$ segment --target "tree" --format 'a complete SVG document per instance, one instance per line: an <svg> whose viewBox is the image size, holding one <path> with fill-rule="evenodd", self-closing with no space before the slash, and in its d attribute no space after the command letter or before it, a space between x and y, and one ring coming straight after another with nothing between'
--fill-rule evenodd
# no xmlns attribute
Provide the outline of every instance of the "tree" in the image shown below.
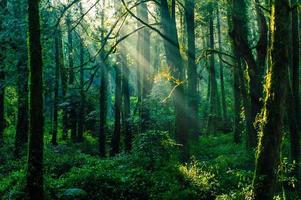
<svg viewBox="0 0 301 200"><path fill-rule="evenodd" d="M241 125L241 119L240 115L241 107L241 98L240 87L241 87L239 79L240 74L239 73L239 68L241 68L241 61L239 57L237 57L237 60L234 67L233 68L233 89L234 97L233 95L234 105L234 142L236 143L240 143L241 141L241 135L242 130Z"/></svg>
<svg viewBox="0 0 301 200"><path fill-rule="evenodd" d="M106 153L106 136L105 132L107 121L107 96L108 90L107 86L108 82L108 77L107 69L106 65L104 61L104 51L102 51L100 55L101 62L100 75L100 87L99 94L100 100L99 98L100 117L99 140L99 153L100 157L105 157ZM101 45L104 45L105 40L104 33L105 8L102 12L101 15L101 26L103 30L102 29L101 36ZM104 0L102 5L104 9L105 7L105 0Z"/></svg>
<svg viewBox="0 0 301 200"><path fill-rule="evenodd" d="M55 66L54 85L54 90L53 109L53 120L52 135L52 139L51 141L53 145L57 145L57 141L58 123L58 113L59 95L58 97L59 89L59 74L61 66L60 67L61 64L60 59L61 61L60 54L60 45L59 45L61 38L61 31L59 27L56 31L55 38L55 42L54 46L55 52Z"/></svg>
<svg viewBox="0 0 301 200"><path fill-rule="evenodd" d="M275 0L272 4L270 28L271 33L269 51L269 70L266 79L266 96L261 116L261 128L259 134L260 137L257 149L256 162L256 166L253 184L254 190L254 199L273 199L275 188L277 184L278 166L280 162L280 152L283 133L282 134L283 118L285 110L285 105L287 90L288 69L289 63L289 34L290 30L288 21L290 20L290 4L288 0Z"/></svg>
<svg viewBox="0 0 301 200"><path fill-rule="evenodd" d="M115 65L115 105L114 103L115 111L114 130L114 131L111 142L111 148L110 155L113 156L119 153L120 148L120 144L121 126L121 122L120 124L121 116L121 103L122 99L121 90L121 82L122 76L120 63L119 63Z"/></svg>
<svg viewBox="0 0 301 200"><path fill-rule="evenodd" d="M71 15L69 12L66 17L67 34L68 46L68 69L69 75L68 80L68 84L64 82L63 82L66 89L63 90L62 94L62 98L63 102L66 102L67 100L66 96L67 92L67 87L71 85L72 86L74 82L74 69L73 71L74 65L74 58L73 39L73 32L71 29ZM63 137L62 135L63 140L66 140L67 138L68 126L68 111L67 106L64 106L63 111L63 121L62 125ZM67 79L67 75L63 75L66 77Z"/></svg>
<svg viewBox="0 0 301 200"><path fill-rule="evenodd" d="M267 26L265 17L259 7L258 2L256 3L256 7L257 19L259 26L259 38L258 42L256 46L256 58L253 54L252 49L249 44L248 37L249 33L248 22L248 8L246 0L232 0L232 16L233 28L230 34L234 42L234 46L240 57L244 59L247 64L247 68L248 74L250 80L249 85L249 93L248 97L250 102L250 108L244 108L249 110L251 112L246 112L246 116L247 124L251 124L251 127L247 128L247 132L248 138L246 143L248 148L255 148L257 141L256 129L253 125L256 120L256 117L260 110L262 106L261 98L263 94L262 90L263 90L262 84L266 58L267 46Z"/></svg>
<svg viewBox="0 0 301 200"><path fill-rule="evenodd" d="M115 103L114 105L115 109L114 130L111 141L111 151L109 155L114 156L119 153L120 149L121 126L121 116L122 96L122 83L124 80L127 82L128 77L124 77L123 71L127 70L126 61L126 57L124 49L125 48L123 43L122 42L117 55L117 62L114 67L115 67ZM114 5L116 10L119 11L121 10L121 2L119 1L114 1ZM120 38L124 36L124 31L123 27L120 27Z"/></svg>
<svg viewBox="0 0 301 200"><path fill-rule="evenodd" d="M144 132L150 127L150 121L149 110L147 106L147 101L151 91L151 86L150 59L150 32L148 28L144 28L138 32L137 51L137 74L138 98L140 99L139 114L141 119L140 126L141 131ZM149 23L148 12L148 8L146 2L141 2L141 4L137 6L137 17L146 23ZM139 29L142 24L138 21L137 24Z"/></svg>
<svg viewBox="0 0 301 200"><path fill-rule="evenodd" d="M19 58L17 64L17 72L18 76L17 78L18 100L18 112L16 128L15 145L15 150L14 155L18 158L23 150L24 146L28 140L28 126L29 122L28 109L28 72L29 74L28 67L27 53L26 40L26 33L22 34L18 34L16 40L14 41L16 46L18 47L17 51ZM19 1L15 2L14 11L14 15L15 19L21 22L25 22L24 19L25 14L23 8L25 1ZM15 29L16 32L21 33L25 31L19 26L16 26Z"/></svg>
<svg viewBox="0 0 301 200"><path fill-rule="evenodd" d="M124 115L123 117L124 131L125 145L126 151L130 151L131 149L132 137L131 133L130 120L130 97L129 78L129 72L130 74L129 68L125 65L127 65L124 61L122 65L124 66L123 71L122 85L123 95L123 109ZM125 58L122 59L125 60Z"/></svg>
<svg viewBox="0 0 301 200"><path fill-rule="evenodd" d="M196 57L195 53L196 49L195 44L195 11L194 13L195 5L195 1L193 0L188 0L185 4L185 13L187 26L187 30L188 50L187 49L188 57L188 65L187 74L188 78L187 95L187 100L189 113L189 120L191 123L189 129L189 134L193 136L198 136L198 121L199 121L198 117L199 95L198 97L197 87L198 81L197 72Z"/></svg>
<svg viewBox="0 0 301 200"><path fill-rule="evenodd" d="M216 125L219 119L220 115L220 110L217 85L216 77L215 62L214 54L213 53L210 55L209 74L210 87L209 102L209 115L208 120L207 133L208 135L215 134L217 130L216 128L217 126ZM210 49L214 50L214 32L213 11L213 7L209 5L209 41Z"/></svg>
<svg viewBox="0 0 301 200"><path fill-rule="evenodd" d="M292 49L291 56L291 63L290 74L291 80L288 85L289 89L288 96L288 114L290 131L291 143L291 155L292 159L295 163L294 174L297 179L297 189L299 188L300 184L299 164L300 150L300 123L299 118L300 120L299 107L300 109L299 102L299 81L300 83L299 77L300 57L299 59L300 53L300 44L299 21L299 13L297 5L298 1L294 0L290 2L292 2L292 13L291 15L292 29L291 51Z"/></svg>
<svg viewBox="0 0 301 200"><path fill-rule="evenodd" d="M223 64L221 60L222 59L222 55L219 54L219 67L220 83L221 97L222 115L224 121L226 122L228 117L227 116L226 99L225 94L224 77L224 68ZM218 47L219 51L222 51L222 44L221 27L220 11L219 9L221 8L217 7L216 10L217 25L218 41Z"/></svg>
<svg viewBox="0 0 301 200"><path fill-rule="evenodd" d="M1 46L0 51L1 49L0 56L0 146L2 146L3 142L3 135L5 127L4 108L5 87L5 68L4 66L5 50L3 46ZM0 27L0 31L2 32L4 28L4 21L6 10L7 5L7 1L5 0L4 0L0 2L0 9L1 18Z"/></svg>
<svg viewBox="0 0 301 200"><path fill-rule="evenodd" d="M175 88L173 92L173 99L175 111L175 137L177 142L183 145L181 152L181 160L184 161L188 159L188 149L187 144L188 138L186 130L187 117L186 100L184 92L184 87L183 82L184 78L183 59L180 52L179 45L178 37L175 19L173 12L169 12L175 10L174 3L170 10L167 0L161 0L160 9L161 20L163 33L165 36L164 45L167 63L171 70L171 74L176 81L171 82L174 88Z"/></svg>
<svg viewBox="0 0 301 200"><path fill-rule="evenodd" d="M44 199L43 195L43 124L44 126L43 118L44 120L43 111L43 85L42 72L43 68L42 55L42 50L40 38L41 37L40 30L39 0L28 0L28 45L30 73L30 107L29 111L30 115L29 132L29 137L28 156L26 176L26 189L27 195L29 199L37 199L42 200Z"/></svg>
<svg viewBox="0 0 301 200"><path fill-rule="evenodd" d="M83 136L85 119L85 100L84 81L84 65L83 67L84 61L84 51L83 40L80 40L80 57L79 55L80 63L80 99L78 117L78 128L77 137L77 141L80 142L83 140Z"/></svg>

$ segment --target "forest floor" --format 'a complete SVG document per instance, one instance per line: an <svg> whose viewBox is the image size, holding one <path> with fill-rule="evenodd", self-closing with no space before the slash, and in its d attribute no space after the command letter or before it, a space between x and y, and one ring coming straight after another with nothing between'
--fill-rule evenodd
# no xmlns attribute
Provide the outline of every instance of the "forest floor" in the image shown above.
<svg viewBox="0 0 301 200"><path fill-rule="evenodd" d="M55 147L46 142L44 157L44 172L46 199L94 199L98 200L139 199L174 199L178 200L191 199L216 199L220 200L235 199L242 199L250 194L250 187L252 180L254 165L254 157L247 156L244 144L234 144L232 134L219 134L209 137L200 137L199 142L193 145L191 152L192 158L190 162L185 164L179 163L173 155L177 147L166 133L152 133L141 135L134 143L132 154L122 153L115 157L102 159L97 156L97 139L87 134L84 141L79 144L60 141L59 145ZM2 148L0 158L0 199L17 199L23 195L22 191L26 159L25 155L20 159L14 159L13 154L13 130L8 130L6 136L8 143ZM50 141L50 136L46 135L44 141Z"/></svg>

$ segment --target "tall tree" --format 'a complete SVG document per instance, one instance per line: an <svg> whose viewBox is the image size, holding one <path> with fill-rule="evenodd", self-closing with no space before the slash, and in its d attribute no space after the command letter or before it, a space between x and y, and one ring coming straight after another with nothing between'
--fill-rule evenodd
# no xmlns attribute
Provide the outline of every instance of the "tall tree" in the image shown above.
<svg viewBox="0 0 301 200"><path fill-rule="evenodd" d="M188 50L187 49L188 55L188 65L187 74L188 78L187 99L189 115L190 126L189 130L189 134L194 136L198 136L198 107L199 101L198 103L199 98L197 88L198 80L197 82L198 77L197 72L196 57L195 53L196 49L195 44L195 0L189 0L185 2L185 12L187 27L186 25L187 30Z"/></svg>
<svg viewBox="0 0 301 200"><path fill-rule="evenodd" d="M210 54L209 74L210 87L209 102L209 113L207 129L208 134L215 134L217 130L216 129L216 123L218 122L220 115L220 109L219 102L216 76L215 61L214 54ZM213 12L213 8L211 5L209 8L209 41L210 49L214 49L214 29Z"/></svg>
<svg viewBox="0 0 301 200"><path fill-rule="evenodd" d="M4 106L5 88L5 68L4 66L5 50L3 46L1 46L0 51L0 147L3 143L3 135L5 127ZM0 22L0 30L1 32L4 31L4 22L7 4L7 0L4 0L0 2L0 13L1 17Z"/></svg>
<svg viewBox="0 0 301 200"><path fill-rule="evenodd" d="M289 0L276 0L272 2L271 13L270 32L271 30L269 53L269 70L266 79L266 96L263 111L262 109L261 129L259 133L259 141L256 158L256 167L253 185L254 189L254 199L273 199L274 194L277 183L278 167L280 160L280 152L282 140L283 117L285 110L285 104L287 89L288 70L289 62L289 35L290 29L288 21L290 20L290 5Z"/></svg>
<svg viewBox="0 0 301 200"><path fill-rule="evenodd" d="M121 121L120 123L121 117L121 100L122 102L121 87L122 84L121 81L122 78L121 67L119 63L115 65L115 103L114 108L115 106L115 116L114 127L114 131L111 142L111 150L110 155L113 156L119 153L120 148L120 144L121 126Z"/></svg>
<svg viewBox="0 0 301 200"><path fill-rule="evenodd" d="M66 98L67 92L67 88L73 85L74 81L74 69L73 71L74 65L74 58L73 39L73 31L71 30L72 28L71 15L69 12L66 17L67 34L68 46L68 72L69 74L68 79L68 83L64 81L63 84L64 85L66 89L63 90L62 94L62 98L63 102L66 102L67 100L67 96ZM67 106L64 106L63 109L62 132L63 135L62 136L63 140L66 140L68 136L67 137L68 131L68 110ZM66 79L67 77L67 75L63 75L65 76Z"/></svg>
<svg viewBox="0 0 301 200"><path fill-rule="evenodd" d="M53 145L57 145L57 141L58 123L58 113L59 95L59 82L60 62L60 44L59 46L61 36L61 32L60 28L57 28L55 35L54 49L55 53L55 65L54 84L54 89L53 108L53 120L52 135L52 139L51 141Z"/></svg>
<svg viewBox="0 0 301 200"><path fill-rule="evenodd" d="M300 121L299 107L300 109L299 100L299 87L300 79L299 81L300 53L300 42L299 19L298 0L292 0L292 10L291 19L292 27L291 31L292 35L291 48L292 52L291 53L291 58L290 79L289 87L288 102L288 112L290 132L291 142L291 156L295 163L294 174L297 179L297 188L300 189L300 176L299 172L300 142Z"/></svg>
<svg viewBox="0 0 301 200"><path fill-rule="evenodd" d="M17 72L18 76L17 80L18 96L18 112L16 128L15 145L15 156L18 158L23 150L24 145L28 139L28 126L29 122L28 109L28 76L29 72L28 67L27 53L26 40L26 33L22 34L18 34L15 42L17 47L19 58L17 65ZM24 16L25 14L23 8L26 1L15 1L14 14L15 18L20 22L24 22ZM23 33L25 31L19 25L15 27L15 31L19 33Z"/></svg>
<svg viewBox="0 0 301 200"><path fill-rule="evenodd" d="M188 136L186 132L187 114L186 106L186 101L183 82L184 78L183 59L180 52L176 23L175 19L170 11L175 9L174 5L170 10L169 5L167 0L161 0L160 9L161 20L163 33L166 37L164 41L164 45L166 56L168 66L170 66L171 73L176 81L172 82L174 88L173 95L173 99L175 111L175 137L178 143L183 145L181 152L181 160L184 161L188 159L188 145L187 147Z"/></svg>
<svg viewBox="0 0 301 200"><path fill-rule="evenodd" d="M117 55L117 62L114 67L115 67L115 106L114 104L115 109L115 113L114 130L111 141L111 148L110 155L113 156L119 153L120 149L121 128L121 115L122 95L122 83L125 79L122 74L125 68L127 68L126 63L125 48L124 43L121 43L118 54ZM115 10L117 11L121 11L122 9L121 2L115 0L114 2ZM120 33L119 38L123 37L124 33L124 28L120 26Z"/></svg>
<svg viewBox="0 0 301 200"><path fill-rule="evenodd" d="M43 127L44 123L43 108L43 81L42 76L43 72L42 51L41 43L40 24L39 4L39 0L28 0L28 45L30 73L30 107L29 111L30 115L29 132L28 159L27 163L26 180L26 189L27 195L29 199L37 199L42 200L44 199L43 188Z"/></svg>
<svg viewBox="0 0 301 200"><path fill-rule="evenodd" d="M101 68L100 69L100 87L99 94L100 100L99 98L100 114L100 118L99 139L99 154L101 157L105 157L106 153L106 136L105 132L107 120L107 103L108 85L108 77L107 69L106 65L104 61L104 51L102 51L100 55ZM103 9L101 13L101 25L102 29L101 36L101 44L104 45L105 39L104 25L105 15L105 0L103 0Z"/></svg>
<svg viewBox="0 0 301 200"><path fill-rule="evenodd" d="M83 40L79 38L80 40L80 57L79 55L80 63L79 61L80 65L80 99L78 117L78 129L77 138L78 142L81 142L83 140L83 136L85 119L85 100L84 81L84 65L83 67L84 61L84 47Z"/></svg>
<svg viewBox="0 0 301 200"><path fill-rule="evenodd" d="M227 114L226 99L225 94L224 77L224 68L223 64L221 60L223 55L219 54L219 67L220 83L221 97L222 115L224 121L227 121ZM219 51L222 51L222 41L221 26L220 9L219 5L216 10L217 26L218 43L218 47Z"/></svg>
<svg viewBox="0 0 301 200"><path fill-rule="evenodd" d="M247 123L252 125L246 134L248 135L247 144L246 142L248 148L252 148L256 146L257 140L256 130L253 125L256 120L256 117L260 110L262 106L261 98L263 93L263 89L262 85L263 81L263 77L265 66L266 57L267 49L267 26L265 17L259 6L258 1L256 4L256 13L257 19L259 26L259 39L256 48L256 58L253 54L252 49L249 44L248 39L249 32L248 23L248 8L246 0L232 0L232 14L233 28L230 34L234 42L234 46L239 54L239 56L243 58L247 64L247 68L249 79L249 94L250 108L250 113L247 111L246 115L250 114L250 116L246 116L246 120L251 120Z"/></svg>
<svg viewBox="0 0 301 200"><path fill-rule="evenodd" d="M148 28L143 28L145 29L140 30L138 34L138 59L137 57L138 63L138 67L141 74L140 77L142 78L141 85L141 107L140 111L141 123L141 131L143 132L150 128L150 124L149 109L147 105L148 96L150 95L152 82L151 84L150 61L150 32ZM149 23L148 12L148 8L146 3L142 2L138 7L137 5L137 17L138 17L146 23ZM138 20L138 27L141 26L141 22L140 24Z"/></svg>
<svg viewBox="0 0 301 200"><path fill-rule="evenodd" d="M129 80L129 76L130 72L128 67L127 64L125 54L122 54L122 63L123 69L122 82L123 102L123 129L125 142L124 140L126 152L131 150L132 137L131 133L130 120L130 95Z"/></svg>

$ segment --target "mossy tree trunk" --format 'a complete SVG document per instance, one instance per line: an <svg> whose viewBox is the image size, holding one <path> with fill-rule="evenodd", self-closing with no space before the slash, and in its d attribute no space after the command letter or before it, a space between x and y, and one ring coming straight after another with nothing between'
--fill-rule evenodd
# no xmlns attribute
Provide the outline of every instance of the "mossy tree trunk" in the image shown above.
<svg viewBox="0 0 301 200"><path fill-rule="evenodd" d="M260 200L272 200L274 195L277 184L277 180L279 169L282 138L283 118L286 106L285 105L287 89L288 70L289 62L289 23L287 23L290 19L290 5L289 0L275 0L272 4L271 9L271 13L270 32L271 30L269 53L269 70L266 79L266 96L263 111L262 109L261 128L259 134L260 137L257 149L256 162L256 167L253 184L254 190L254 198Z"/></svg>
<svg viewBox="0 0 301 200"><path fill-rule="evenodd" d="M256 120L256 117L260 110L262 106L261 98L263 94L263 89L262 85L263 79L263 74L265 67L266 56L267 48L267 26L265 17L257 4L256 7L256 11L257 19L259 26L259 39L256 48L256 53L257 57L254 56L251 48L248 41L249 30L248 25L248 5L246 0L232 0L232 14L233 28L230 34L233 40L235 49L239 54L239 56L245 60L247 64L248 75L250 79L249 84L249 95L250 107L249 109L250 113L246 113L246 117L248 119L250 119L251 126L247 130L247 148L251 149L255 147L257 142L257 138L255 126L253 125ZM251 116L247 116L249 114Z"/></svg>
<svg viewBox="0 0 301 200"><path fill-rule="evenodd" d="M42 200L44 199L43 184L43 129L44 122L43 109L43 80L42 78L43 70L42 53L40 27L39 0L28 0L28 49L29 55L30 77L30 107L29 111L30 115L29 132L29 137L28 156L26 176L26 194L29 199L37 199Z"/></svg>

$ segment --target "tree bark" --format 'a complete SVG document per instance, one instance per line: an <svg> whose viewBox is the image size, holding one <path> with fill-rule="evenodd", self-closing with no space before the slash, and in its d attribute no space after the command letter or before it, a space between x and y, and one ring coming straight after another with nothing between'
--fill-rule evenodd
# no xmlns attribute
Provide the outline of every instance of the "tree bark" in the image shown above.
<svg viewBox="0 0 301 200"><path fill-rule="evenodd" d="M142 57L143 61L140 66L140 68L141 66L143 71L142 74L143 79L142 86L142 99L141 118L141 123L142 121L141 127L141 131L144 132L151 127L150 116L148 105L148 99L151 92L152 86L152 81L150 67L151 67L150 62L150 31L147 29L143 29L141 33L142 34L143 42L142 47L143 45L143 55ZM147 23L149 22L148 15L148 8L146 3L142 3L144 4L141 4L141 16L143 21Z"/></svg>
<svg viewBox="0 0 301 200"><path fill-rule="evenodd" d="M61 30L59 28L56 30L55 41L55 45L54 43L55 49L55 67L54 86L54 90L53 109L53 122L52 135L52 139L51 141L53 145L57 145L57 141L58 123L58 109L59 99L58 95L59 91L59 80L60 64L60 44L59 46Z"/></svg>
<svg viewBox="0 0 301 200"><path fill-rule="evenodd" d="M26 175L26 189L27 195L29 199L37 199L42 200L44 199L43 188L43 127L44 123L43 108L43 80L42 78L43 70L42 53L40 27L39 0L28 0L28 50L29 54L30 76L30 124L28 155L28 159Z"/></svg>
<svg viewBox="0 0 301 200"><path fill-rule="evenodd" d="M227 114L226 99L225 94L224 77L224 68L223 64L221 60L222 55L219 54L219 66L220 68L219 73L220 77L221 97L222 113L222 117L225 123L226 121L227 123ZM217 8L217 23L218 41L218 47L221 52L222 50L222 39L221 32L220 17L219 8Z"/></svg>
<svg viewBox="0 0 301 200"><path fill-rule="evenodd" d="M80 62L80 99L78 115L78 125L77 140L78 142L82 142L83 141L83 137L85 120L85 100L84 81L84 65L83 67L84 61L84 50L83 41L80 37L80 57L79 55Z"/></svg>
<svg viewBox="0 0 301 200"><path fill-rule="evenodd" d="M101 61L100 82L100 89L99 93L100 97L99 101L100 103L100 118L99 139L99 153L100 157L105 157L106 155L106 133L107 113L107 108L108 106L107 101L108 85L108 77L106 64L104 62L104 53L102 52L100 56ZM101 15L101 24L102 28L104 28L104 24L105 16L104 9ZM105 41L104 35L104 31L102 31L101 36L101 44L103 45ZM105 0L103 0L103 7L105 7Z"/></svg>
<svg viewBox="0 0 301 200"><path fill-rule="evenodd" d="M121 75L122 77L121 70L121 66L117 65L115 65L115 108L115 114L114 131L111 142L111 148L110 155L113 156L119 153L120 148L120 144L121 126L121 122L120 124L121 116L121 103L122 99L121 90Z"/></svg>
<svg viewBox="0 0 301 200"><path fill-rule="evenodd" d="M129 76L130 72L128 67L127 64L126 59L124 55L122 55L122 61L123 71L122 82L123 102L123 114L124 112L123 119L123 124L125 149L128 153L131 149L132 141L131 129L130 122L130 101Z"/></svg>
<svg viewBox="0 0 301 200"><path fill-rule="evenodd" d="M219 113L219 106L217 85L216 76L215 63L214 54L211 54L210 57L209 71L210 77L210 88L209 107L209 113L207 129L207 133L208 135L215 134L217 130L217 126L216 125L219 120L218 118L220 117ZM211 10L210 13L209 21L209 25L210 49L214 49L214 33L213 14L213 10Z"/></svg>
<svg viewBox="0 0 301 200"><path fill-rule="evenodd" d="M257 108L252 111L252 105L256 106L256 96L254 96L255 89L253 84L254 82L251 77L254 77L255 75L256 62L248 43L248 36L249 32L247 22L248 21L247 14L247 7L246 0L232 0L232 19L233 27L230 33L231 38L232 37L235 50L239 53L239 57L243 58L246 62L248 66L248 71L250 78L250 103L248 103L250 113L248 112L246 113L246 120L247 119L251 119L252 122L246 121L252 125L247 124L247 148L250 149L256 147L256 131L253 125L254 119L254 113L257 112ZM247 116L249 114L251 116ZM247 106L246 104L243 105Z"/></svg>
<svg viewBox="0 0 301 200"><path fill-rule="evenodd" d="M241 131L242 133L241 120L240 114L241 108L241 96L240 89L239 72L239 68L241 68L241 62L239 57L238 56L234 67L233 68L233 90L234 94L233 98L234 102L234 141L236 144L241 143Z"/></svg>
<svg viewBox="0 0 301 200"><path fill-rule="evenodd" d="M5 48L1 46L0 51L0 146L2 146L4 142L4 137L3 137L5 126L4 108L5 108L4 102L5 94L5 66L4 62L5 56ZM0 2L0 9L1 15L4 15L1 17L0 26L0 30L1 32L4 31L4 26L3 21L4 21L7 4L7 0L4 0Z"/></svg>
<svg viewBox="0 0 301 200"><path fill-rule="evenodd" d="M300 108L299 99L299 86L300 80L299 82L300 52L300 46L299 15L299 11L297 6L298 0L292 0L292 11L291 15L292 29L292 51L291 55L292 63L291 61L292 66L290 71L291 73L291 81L290 88L291 88L289 96L291 96L288 102L289 107L291 107L289 112L291 120L289 118L290 125L291 147L291 156L295 163L294 174L297 180L297 189L300 189L301 184L300 183L299 163L300 151L300 116L299 112Z"/></svg>
<svg viewBox="0 0 301 200"><path fill-rule="evenodd" d="M27 55L26 38L26 33L19 35L16 39L15 44L17 47L17 54L19 55L19 59L17 65L17 72L18 76L17 80L18 100L18 109L16 129L15 144L15 151L14 153L16 158L20 157L24 147L28 140L29 123L28 106L28 79L29 75ZM23 8L25 2L23 1L16 3L15 0L14 15L19 22L25 22L24 18L25 14L21 8ZM18 26L14 28L16 32L22 33L23 29Z"/></svg>
<svg viewBox="0 0 301 200"><path fill-rule="evenodd" d="M180 51L176 23L169 11L169 8L167 0L161 0L160 9L161 20L163 33L167 38L169 40L164 40L164 45L167 61L167 63L170 68L172 75L179 83L172 82L172 84L175 88L173 95L173 99L175 111L175 137L177 142L183 145L180 155L180 160L183 161L187 160L189 156L188 153L188 136L186 130L187 117L186 100L184 90L184 86L182 82L184 78L183 60ZM175 8L171 8L172 11Z"/></svg>
<svg viewBox="0 0 301 200"><path fill-rule="evenodd" d="M196 55L195 54L196 49L195 44L195 10L194 12L195 6L195 0L188 0L185 4L185 12L187 27L186 25L187 31L188 49L187 54L188 52L188 68L187 73L188 79L187 98L189 117L190 124L188 132L189 132L189 135L198 137L199 133L198 127L199 128L198 120L199 122L198 115L199 97L197 89L198 80L197 75Z"/></svg>
<svg viewBox="0 0 301 200"><path fill-rule="evenodd" d="M263 111L262 109L261 129L259 133L260 136L258 146L256 158L256 166L253 184L254 190L254 199L267 200L273 199L274 194L277 183L278 169L280 161L280 152L283 134L282 132L283 124L283 118L285 110L285 105L287 90L288 69L289 63L289 23L287 23L290 19L290 5L289 0L277 0L272 3L270 28L271 32L269 58L270 56L269 65L269 71L266 80L266 96Z"/></svg>

